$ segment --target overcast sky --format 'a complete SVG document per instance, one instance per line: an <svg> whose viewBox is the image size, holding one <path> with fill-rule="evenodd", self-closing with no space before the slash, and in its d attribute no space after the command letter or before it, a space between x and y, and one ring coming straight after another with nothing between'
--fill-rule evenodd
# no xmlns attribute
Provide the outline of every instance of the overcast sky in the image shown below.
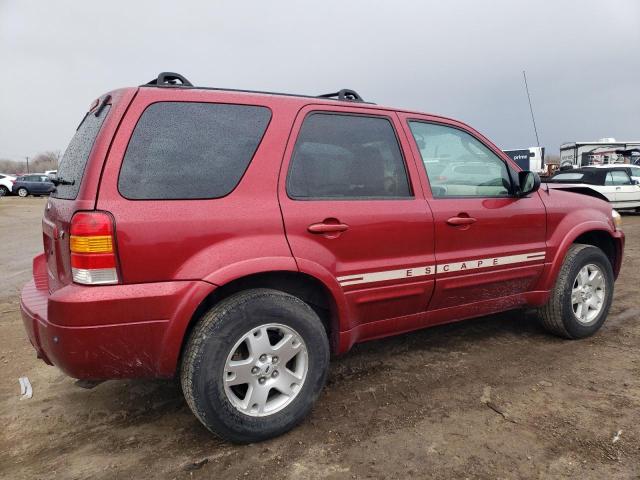
<svg viewBox="0 0 640 480"><path fill-rule="evenodd" d="M355 89L367 100L381 104L452 116L471 124L503 148L526 147L536 145L521 72L526 69L541 143L555 154L563 141L592 140L607 136L625 140L640 140L640 0L468 1L254 1L68 1L0 0L0 158L18 159L45 150L64 150L91 101L107 90L144 83L163 71L178 71L198 85L318 94L345 88Z"/></svg>

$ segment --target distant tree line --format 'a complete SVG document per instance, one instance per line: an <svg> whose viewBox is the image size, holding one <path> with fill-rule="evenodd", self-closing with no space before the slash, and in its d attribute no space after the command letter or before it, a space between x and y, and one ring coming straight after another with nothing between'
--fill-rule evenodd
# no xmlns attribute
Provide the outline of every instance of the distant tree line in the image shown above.
<svg viewBox="0 0 640 480"><path fill-rule="evenodd" d="M34 173L41 173L48 170L57 170L59 161L61 155L59 151L47 151L36 154L33 158L29 158L28 167L28 171ZM17 161L4 159L0 159L0 173L24 174L27 173L27 161Z"/></svg>

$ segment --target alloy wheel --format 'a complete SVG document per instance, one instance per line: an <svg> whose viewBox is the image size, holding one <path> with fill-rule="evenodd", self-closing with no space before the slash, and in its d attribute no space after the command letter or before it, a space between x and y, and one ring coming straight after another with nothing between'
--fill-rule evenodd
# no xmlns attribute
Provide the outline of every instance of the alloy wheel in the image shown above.
<svg viewBox="0 0 640 480"><path fill-rule="evenodd" d="M605 302L606 286L605 277L600 267L594 264L589 264L582 267L575 278L572 288L571 296L571 300L573 312L577 320L584 325L588 325L594 322L602 310Z"/></svg>
<svg viewBox="0 0 640 480"><path fill-rule="evenodd" d="M280 411L286 407L296 398L302 387L307 375L309 359L305 342L297 332L286 325L271 323L259 326L245 333L232 348L227 358L223 374L224 390L229 401L239 411L250 416L268 416Z"/></svg>

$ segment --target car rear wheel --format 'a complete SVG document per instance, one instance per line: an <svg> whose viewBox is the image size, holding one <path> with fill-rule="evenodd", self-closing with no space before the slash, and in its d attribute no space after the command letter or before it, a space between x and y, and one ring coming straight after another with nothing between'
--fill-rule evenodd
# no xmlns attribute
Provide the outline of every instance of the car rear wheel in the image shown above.
<svg viewBox="0 0 640 480"><path fill-rule="evenodd" d="M598 331L606 319L612 301L614 284L613 270L610 261L603 251L591 245L575 244L569 248L548 303L539 310L543 326L550 332L562 337L572 339L588 337Z"/></svg>
<svg viewBox="0 0 640 480"><path fill-rule="evenodd" d="M28 195L28 191L26 188L22 187L17 190L17 192L18 196L23 197L27 197Z"/></svg>
<svg viewBox="0 0 640 480"><path fill-rule="evenodd" d="M325 328L317 315L304 301L285 293L268 289L255 289L239 293L222 301L203 316L194 329L187 344L181 366L181 383L186 400L194 414L209 430L223 438L238 443L254 442L280 435L297 425L311 409L325 383L329 362L329 346Z"/></svg>

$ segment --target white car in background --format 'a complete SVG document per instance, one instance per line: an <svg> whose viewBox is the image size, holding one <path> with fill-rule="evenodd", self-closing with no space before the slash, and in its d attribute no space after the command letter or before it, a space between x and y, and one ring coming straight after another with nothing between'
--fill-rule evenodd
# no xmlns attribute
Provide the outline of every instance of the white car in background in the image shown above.
<svg viewBox="0 0 640 480"><path fill-rule="evenodd" d="M593 168L602 169L609 169L622 170L626 171L629 176L634 180L640 182L640 165L622 164L605 164L601 165L593 165L582 168L589 169Z"/></svg>
<svg viewBox="0 0 640 480"><path fill-rule="evenodd" d="M16 176L9 174L0 173L0 197L7 195L11 193L13 188L13 184L16 180Z"/></svg>
<svg viewBox="0 0 640 480"><path fill-rule="evenodd" d="M632 179L625 168L629 165L606 168L592 168L588 167L577 169L561 171L545 182L552 188L568 189L577 188L589 188L604 196L616 210L634 209L640 212L640 180Z"/></svg>

